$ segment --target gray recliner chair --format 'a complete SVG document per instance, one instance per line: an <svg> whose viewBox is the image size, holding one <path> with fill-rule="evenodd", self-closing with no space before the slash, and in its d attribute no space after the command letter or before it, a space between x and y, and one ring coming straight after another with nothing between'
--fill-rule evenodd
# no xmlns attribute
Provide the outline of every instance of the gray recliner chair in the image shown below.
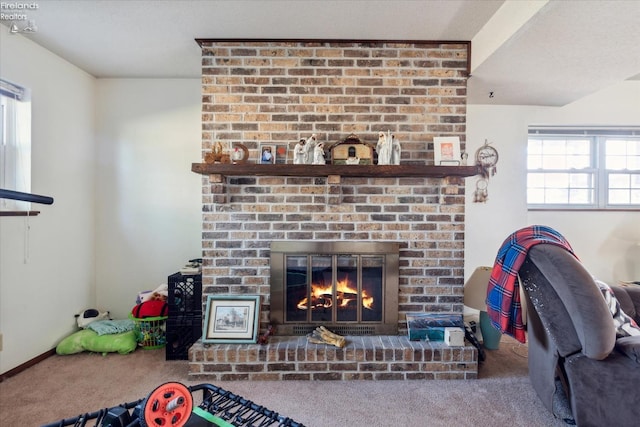
<svg viewBox="0 0 640 427"><path fill-rule="evenodd" d="M637 347L626 348L623 353L616 343L616 332L612 316L598 287L592 277L578 260L563 248L549 244L538 244L529 249L527 256L519 271L521 282L525 292L528 311L529 375L534 388L545 406L557 417L573 419L578 426L640 426L640 360ZM636 321L640 322L640 285L627 287L611 286L624 312ZM560 416L557 404L559 396L569 403L571 413L568 417Z"/></svg>

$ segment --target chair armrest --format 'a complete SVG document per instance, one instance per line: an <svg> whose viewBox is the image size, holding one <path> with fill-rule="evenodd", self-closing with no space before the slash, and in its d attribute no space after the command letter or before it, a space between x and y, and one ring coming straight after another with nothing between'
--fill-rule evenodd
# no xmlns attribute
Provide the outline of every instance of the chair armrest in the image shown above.
<svg viewBox="0 0 640 427"><path fill-rule="evenodd" d="M635 308L635 318L636 322L640 322L640 286L636 285L627 286L623 287L629 296L633 303Z"/></svg>
<svg viewBox="0 0 640 427"><path fill-rule="evenodd" d="M634 319L637 323L640 322L640 286L624 286L612 285L611 288L619 302L622 310L627 315Z"/></svg>
<svg viewBox="0 0 640 427"><path fill-rule="evenodd" d="M613 349L615 344L616 334L612 316L600 291L592 277L578 260L563 248L554 245L540 244L531 248L528 253L529 257L553 288L569 315L578 338L582 346L582 352L589 358L601 360L607 357Z"/></svg>

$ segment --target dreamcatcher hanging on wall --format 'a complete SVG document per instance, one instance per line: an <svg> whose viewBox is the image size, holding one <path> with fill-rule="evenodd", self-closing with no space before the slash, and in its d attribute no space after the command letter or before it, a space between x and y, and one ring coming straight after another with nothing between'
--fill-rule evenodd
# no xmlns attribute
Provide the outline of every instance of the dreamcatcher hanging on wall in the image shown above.
<svg viewBox="0 0 640 427"><path fill-rule="evenodd" d="M476 189L474 193L474 203L484 203L488 198L488 190L489 178L495 175L497 171L496 165L499 157L498 152L493 146L489 145L488 141L485 138L485 143L476 152L475 156L476 160L476 164L480 166L482 170L481 177L476 182Z"/></svg>

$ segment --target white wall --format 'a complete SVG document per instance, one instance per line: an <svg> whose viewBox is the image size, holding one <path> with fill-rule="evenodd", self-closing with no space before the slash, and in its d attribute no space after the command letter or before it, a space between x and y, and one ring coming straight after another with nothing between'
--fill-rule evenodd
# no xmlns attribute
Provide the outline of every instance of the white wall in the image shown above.
<svg viewBox="0 0 640 427"><path fill-rule="evenodd" d="M0 217L0 331L3 335L3 349L0 353L0 373L6 372L55 347L60 340L75 330L74 314L90 306L110 310L115 318L126 318L139 291L154 288L191 258L201 257L201 175L190 172L191 163L201 160L200 121L200 80L149 80L145 79L97 80L21 36L8 36L3 32L0 42L0 76L30 88L32 92L32 168L32 192L52 196L56 200L52 206L32 205L42 214L33 218Z"/></svg>
<svg viewBox="0 0 640 427"><path fill-rule="evenodd" d="M110 310L115 318L125 318L133 307L138 292L155 288L186 263L189 259L201 257L201 175L191 172L191 163L201 161L201 83L199 79L100 79L97 83L97 131L98 137L96 259L97 302L100 309Z"/></svg>
<svg viewBox="0 0 640 427"><path fill-rule="evenodd" d="M3 34L0 38L0 76L33 89L33 192L53 196L56 202L50 206L33 205L43 213L27 222L21 218L0 218L0 327L5 347L0 353L0 373L11 369L51 349L74 328L73 314L89 306L110 309L115 317L126 317L138 291L156 287L188 260L201 255L201 176L190 171L191 162L200 162L200 80L96 79L22 37ZM626 239L640 228L639 212L534 212L526 211L525 195L527 126L534 124L640 125L640 82L626 82L562 108L468 105L467 151L472 155L487 138L501 152L497 175L491 179L487 204L472 204L476 178L467 178L466 277L479 265L491 265L503 238L518 228L535 223L549 224L563 233L590 270L604 280L639 278L638 247Z"/></svg>
<svg viewBox="0 0 640 427"><path fill-rule="evenodd" d="M498 149L500 156L497 175L491 179L489 187L489 200L484 204L477 204L472 201L476 178L467 179L465 276L468 278L477 265L493 265L498 248L505 238L512 232L527 225L540 224L551 226L560 232L568 239L576 253L590 272L606 282L614 283L619 280L639 280L640 273L640 212L558 212L526 211L526 155L527 129L529 125L629 125L640 126L640 81L628 81L608 88L563 107L539 107L472 105L468 106L468 122L467 147L471 157L486 138Z"/></svg>
<svg viewBox="0 0 640 427"><path fill-rule="evenodd" d="M54 205L32 205L33 210L40 210L41 214L28 220L17 217L0 217L0 331L3 335L3 348L0 352L0 372L5 372L53 348L61 338L74 329L74 314L95 303L94 262L94 171L95 162L94 125L94 78L20 35L9 35L5 27L1 27L0 46L0 76L32 89L32 192L54 197Z"/></svg>

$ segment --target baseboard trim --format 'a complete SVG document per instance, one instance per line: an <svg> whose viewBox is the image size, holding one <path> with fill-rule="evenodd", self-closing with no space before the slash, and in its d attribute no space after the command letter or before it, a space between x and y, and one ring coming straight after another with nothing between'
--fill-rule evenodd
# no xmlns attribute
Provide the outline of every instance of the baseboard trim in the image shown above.
<svg viewBox="0 0 640 427"><path fill-rule="evenodd" d="M48 358L56 354L55 348L54 348L33 358L22 364L4 373L0 374L0 383L7 379L18 374Z"/></svg>

